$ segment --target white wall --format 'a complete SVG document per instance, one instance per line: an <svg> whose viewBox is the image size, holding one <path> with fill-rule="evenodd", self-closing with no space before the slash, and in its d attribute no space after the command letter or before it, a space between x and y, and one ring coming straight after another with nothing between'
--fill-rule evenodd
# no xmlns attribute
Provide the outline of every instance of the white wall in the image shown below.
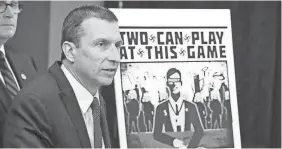
<svg viewBox="0 0 282 149"><path fill-rule="evenodd" d="M61 30L63 22L68 13L73 9L79 6L89 4L103 5L103 2L99 1L51 1L50 4L50 20L49 43L49 48L48 63L48 67L54 63L54 61L59 60L60 60L61 54L61 48L60 44L61 38Z"/></svg>

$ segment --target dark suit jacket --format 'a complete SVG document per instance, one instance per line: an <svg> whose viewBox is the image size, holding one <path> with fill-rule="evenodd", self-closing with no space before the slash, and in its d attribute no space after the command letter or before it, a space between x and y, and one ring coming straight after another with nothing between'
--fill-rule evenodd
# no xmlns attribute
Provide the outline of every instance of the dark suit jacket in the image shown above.
<svg viewBox="0 0 282 149"><path fill-rule="evenodd" d="M127 110L129 114L129 116L136 116L136 118L139 114L139 103L137 99L132 99L127 103L126 107L127 105Z"/></svg>
<svg viewBox="0 0 282 149"><path fill-rule="evenodd" d="M4 140L3 139L4 147L8 148L21 147L25 147L30 148L34 147L41 148L51 147L60 148L91 148L90 142L87 131L81 111L73 90L71 86L60 67L60 63L58 61L49 68L48 73L42 75L38 77L21 90L14 101L9 111L5 125ZM103 138L106 149L107 148L111 147L111 144L106 117L106 106L102 97L100 97L101 111L101 125L103 134Z"/></svg>
<svg viewBox="0 0 282 149"><path fill-rule="evenodd" d="M172 124L170 119L169 108L169 100L166 100L157 106L156 111L155 117L154 136L155 140L159 141L165 144L167 144L173 146L173 141L175 138L168 135L162 132L164 126L166 132L172 132L173 130ZM195 130L195 131L189 144L188 147L197 147L200 141L203 136L203 128L198 112L196 105L188 101L184 100L185 108L185 131L190 131L191 125L192 123ZM188 111L186 111L186 108L188 108Z"/></svg>
<svg viewBox="0 0 282 149"><path fill-rule="evenodd" d="M7 60L8 60L11 67L16 78L20 88L21 88L28 82L34 78L36 74L36 67L32 58L31 57L26 55L6 46L4 47L6 54ZM12 99L8 96L6 87L5 86L1 80L0 81L0 147L4 146L3 145L2 143L3 133L3 129L6 116L7 113L10 106L12 102Z"/></svg>

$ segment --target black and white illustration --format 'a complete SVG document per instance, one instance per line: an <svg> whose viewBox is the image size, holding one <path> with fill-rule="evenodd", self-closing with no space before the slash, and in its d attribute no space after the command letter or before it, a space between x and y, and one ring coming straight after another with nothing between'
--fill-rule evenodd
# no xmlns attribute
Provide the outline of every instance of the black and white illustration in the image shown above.
<svg viewBox="0 0 282 149"><path fill-rule="evenodd" d="M195 148L199 147L212 148L222 147L229 148L240 147L240 141L236 91L232 49L231 40L230 23L228 19L228 11L222 11L196 10L171 10L155 11L150 9L143 13L143 10L137 10L131 9L130 12L137 15L146 15L149 22L141 22L137 20L120 19L121 36L124 43L120 50L121 62L119 69L115 78L115 85L120 138L125 138L120 140L124 147L129 147L134 138L138 138L143 146L133 146L140 148L169 148L173 147L180 148ZM204 18L209 17L222 16L218 23L219 24L207 23L203 20L196 20L195 16L190 16L191 13ZM188 18L195 21L181 20L172 17L171 12L177 13L187 14ZM165 15L173 21L171 22L156 22L153 18L157 16L161 18ZM121 18L125 18L129 17L126 12L128 10L113 10ZM203 12L210 12L210 16L205 16ZM156 14L163 11L163 14Z"/></svg>
<svg viewBox="0 0 282 149"><path fill-rule="evenodd" d="M185 132L195 130L195 142L193 146L198 146L203 137L204 130L213 136L216 136L223 141L226 137L231 142L224 142L226 145L233 146L231 133L226 132L232 132L232 119L230 101L227 68L226 62L175 62L173 63L125 63L121 65L122 72L121 77L123 92L123 97L125 114L126 128L127 134L132 135L144 134L149 135L157 141L173 146L169 140L174 140L169 135L165 135L161 132ZM201 145L205 145L204 140L211 140L210 136L205 136Z"/></svg>

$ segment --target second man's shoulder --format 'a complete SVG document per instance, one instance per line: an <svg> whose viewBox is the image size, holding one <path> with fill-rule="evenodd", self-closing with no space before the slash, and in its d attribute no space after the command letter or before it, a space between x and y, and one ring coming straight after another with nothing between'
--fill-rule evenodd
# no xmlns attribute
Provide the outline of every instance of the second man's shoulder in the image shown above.
<svg viewBox="0 0 282 149"><path fill-rule="evenodd" d="M40 74L35 78L31 81L26 84L20 91L17 96L25 96L30 95L28 96L33 96L37 97L41 99L44 99L44 97L51 97L60 93L60 90L55 79L52 76L52 75L46 72L47 73Z"/></svg>
<svg viewBox="0 0 282 149"><path fill-rule="evenodd" d="M184 102L187 107L188 105L188 108L195 108L196 106L196 104L192 102L185 100L182 101Z"/></svg>

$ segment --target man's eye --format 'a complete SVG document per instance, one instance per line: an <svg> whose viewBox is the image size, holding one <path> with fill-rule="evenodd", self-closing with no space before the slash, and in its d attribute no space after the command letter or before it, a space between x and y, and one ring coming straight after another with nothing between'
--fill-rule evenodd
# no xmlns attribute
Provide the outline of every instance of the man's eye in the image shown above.
<svg viewBox="0 0 282 149"><path fill-rule="evenodd" d="M103 42L99 42L98 45L100 46L104 46L106 44Z"/></svg>
<svg viewBox="0 0 282 149"><path fill-rule="evenodd" d="M122 45L118 43L114 45L117 47L115 48L120 48L121 46Z"/></svg>
<svg viewBox="0 0 282 149"><path fill-rule="evenodd" d="M119 42L118 42L114 45L118 48L119 48L123 45L123 41Z"/></svg>

